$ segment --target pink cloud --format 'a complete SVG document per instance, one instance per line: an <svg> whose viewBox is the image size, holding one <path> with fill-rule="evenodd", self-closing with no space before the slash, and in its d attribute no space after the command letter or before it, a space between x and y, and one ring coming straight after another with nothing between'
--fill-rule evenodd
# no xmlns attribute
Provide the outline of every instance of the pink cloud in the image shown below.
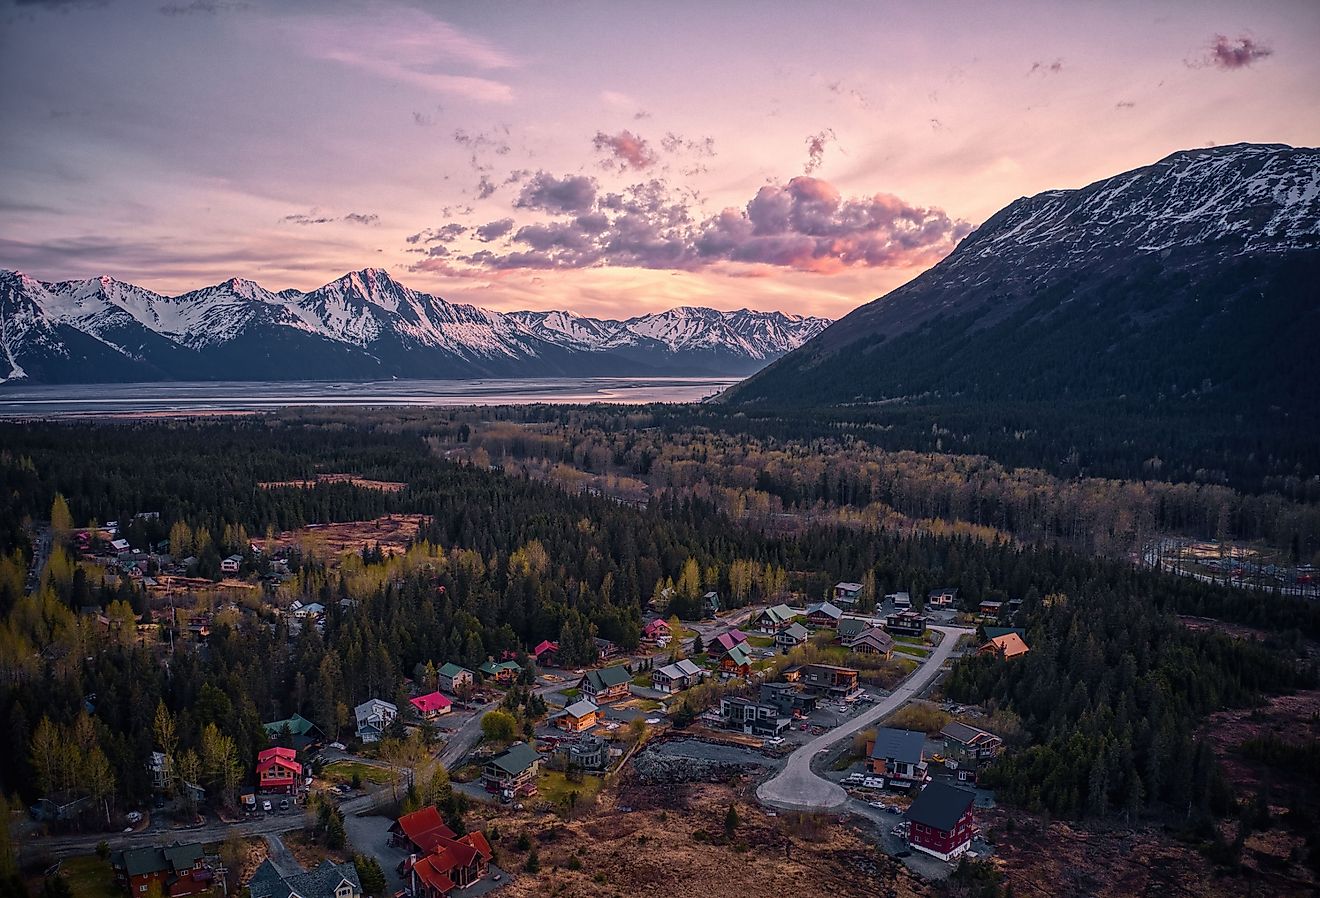
<svg viewBox="0 0 1320 898"><path fill-rule="evenodd" d="M657 159L656 155L646 140L628 130L622 130L618 134L610 135L598 130L592 142L596 150L607 154L606 165L610 167L616 167L620 170L633 169L644 169L654 165Z"/></svg>
<svg viewBox="0 0 1320 898"><path fill-rule="evenodd" d="M1249 36L1242 36L1233 41L1223 34L1216 34L1212 41L1206 58L1209 63L1222 69L1230 70L1244 68L1273 54L1273 49Z"/></svg>

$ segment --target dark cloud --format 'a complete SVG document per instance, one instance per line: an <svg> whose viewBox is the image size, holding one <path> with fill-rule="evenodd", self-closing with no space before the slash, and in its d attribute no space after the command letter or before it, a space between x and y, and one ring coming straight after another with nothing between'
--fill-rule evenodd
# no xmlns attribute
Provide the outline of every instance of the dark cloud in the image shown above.
<svg viewBox="0 0 1320 898"><path fill-rule="evenodd" d="M656 154L645 139L625 129L613 135L598 130L593 140L593 145L596 150L607 155L603 163L605 167L622 171L630 169L638 170L647 168L655 164L657 160Z"/></svg>
<svg viewBox="0 0 1320 898"><path fill-rule="evenodd" d="M593 178L579 175L569 175L559 179L546 171L537 171L524 186L515 204L517 208L541 210L553 213L581 213L591 209L597 194L597 184Z"/></svg>
<svg viewBox="0 0 1320 898"><path fill-rule="evenodd" d="M447 243L452 242L462 236L469 230L466 226L456 223L450 223L438 228L428 228L407 237L406 242L410 244L418 244Z"/></svg>
<svg viewBox="0 0 1320 898"><path fill-rule="evenodd" d="M805 141L808 151L808 159L804 166L804 174L810 174L821 167L826 147L830 143L837 143L837 139L832 129L825 129L815 134L808 136Z"/></svg>
<svg viewBox="0 0 1320 898"><path fill-rule="evenodd" d="M420 127L432 127L436 125L436 120L431 114L414 110L412 114L414 123Z"/></svg>
<svg viewBox="0 0 1320 898"><path fill-rule="evenodd" d="M674 154L685 154L697 157L712 157L716 155L714 137L688 138L673 132L667 132L661 140L662 149L667 153Z"/></svg>
<svg viewBox="0 0 1320 898"><path fill-rule="evenodd" d="M379 215L372 213L349 213L341 217L325 216L314 210L308 214L297 213L284 216L281 220L287 223L302 225L318 225L341 222L364 225L374 225L379 223Z"/></svg>
<svg viewBox="0 0 1320 898"><path fill-rule="evenodd" d="M458 262L482 269L563 269L608 266L693 270L724 263L747 263L823 272L849 267L901 267L933 261L947 253L971 228L938 209L916 207L888 194L846 199L828 182L803 175L784 184L763 186L743 209L732 208L696 221L687 203L661 180L653 179L614 193L597 194L591 179L570 176L559 179L540 171L523 192L537 194L519 206L566 214L562 219L515 228L512 219L503 219L475 229L476 237L488 242L511 233L512 248L504 253L487 249L453 258ZM429 267L460 271L450 261Z"/></svg>
<svg viewBox="0 0 1320 898"><path fill-rule="evenodd" d="M1059 74L1064 68L1062 59L1056 59L1051 62L1035 61L1028 71L1027 75L1039 74L1043 75L1054 74Z"/></svg>
<svg viewBox="0 0 1320 898"><path fill-rule="evenodd" d="M164 15L187 15L198 14L213 15L224 12L243 10L250 7L249 3L238 0L191 0L191 2L173 2L162 5L158 10Z"/></svg>
<svg viewBox="0 0 1320 898"><path fill-rule="evenodd" d="M634 120L640 120L647 119L651 118L651 113L644 110L640 110L635 112L633 116Z"/></svg>
<svg viewBox="0 0 1320 898"><path fill-rule="evenodd" d="M868 98L858 89L849 86L838 80L826 83L827 89L833 94L851 99L863 108L869 108L870 104Z"/></svg>
<svg viewBox="0 0 1320 898"><path fill-rule="evenodd" d="M497 186L487 175L483 174L480 179L477 186L477 197L480 199L485 199L496 193Z"/></svg>
<svg viewBox="0 0 1320 898"><path fill-rule="evenodd" d="M470 164L473 169L480 172L489 172L492 167L486 160L490 154L503 157L511 152L511 146L506 138L509 133L509 126L502 124L488 131L478 132L469 132L463 129L458 129L453 132L453 138L456 143L470 150Z"/></svg>
<svg viewBox="0 0 1320 898"><path fill-rule="evenodd" d="M1222 34L1216 34L1212 40L1205 60L1206 64L1212 65L1225 70L1233 70L1247 67L1273 54L1272 48L1245 35L1233 40Z"/></svg>
<svg viewBox="0 0 1320 898"><path fill-rule="evenodd" d="M1116 102L1115 107L1116 109L1125 110L1134 108L1136 105L1135 101L1126 100Z"/></svg>
<svg viewBox="0 0 1320 898"><path fill-rule="evenodd" d="M515 224L513 218L504 218L484 224L476 228L474 232L478 239L484 242L490 242L506 235L511 232Z"/></svg>

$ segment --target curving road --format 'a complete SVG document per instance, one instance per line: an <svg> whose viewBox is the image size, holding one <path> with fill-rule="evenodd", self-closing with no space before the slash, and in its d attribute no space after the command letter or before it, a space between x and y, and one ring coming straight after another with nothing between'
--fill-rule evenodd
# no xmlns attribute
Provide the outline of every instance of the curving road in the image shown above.
<svg viewBox="0 0 1320 898"><path fill-rule="evenodd" d="M811 740L792 753L781 771L758 787L756 795L763 804L782 810L793 811L834 811L847 803L848 795L842 787L819 776L811 768L811 763L818 754L896 711L927 687L952 653L960 636L974 632L970 629L932 625L931 629L942 633L944 638L927 659L890 695L878 702L869 710L848 723Z"/></svg>

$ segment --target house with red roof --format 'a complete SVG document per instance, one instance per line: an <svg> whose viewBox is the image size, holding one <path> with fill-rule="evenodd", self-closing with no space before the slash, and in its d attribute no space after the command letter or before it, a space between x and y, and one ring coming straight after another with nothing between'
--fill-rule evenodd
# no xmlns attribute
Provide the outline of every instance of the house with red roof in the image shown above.
<svg viewBox="0 0 1320 898"><path fill-rule="evenodd" d="M646 624L643 629L643 639L653 642L657 642L662 639L667 639L672 635L670 626L667 621L662 618L655 618Z"/></svg>
<svg viewBox="0 0 1320 898"><path fill-rule="evenodd" d="M264 792L294 794L298 792L302 781L303 767L296 759L296 753L292 748L276 747L259 752L256 768L258 790Z"/></svg>
<svg viewBox="0 0 1320 898"><path fill-rule="evenodd" d="M409 703L422 720L433 720L442 715L449 713L452 709L452 701L437 691L410 699Z"/></svg>
<svg viewBox="0 0 1320 898"><path fill-rule="evenodd" d="M547 640L543 640L534 647L531 654L538 663L548 663L552 662L559 648L559 643Z"/></svg>
<svg viewBox="0 0 1320 898"><path fill-rule="evenodd" d="M409 881L412 894L418 898L447 898L454 890L471 885L486 875L492 855L490 845L481 831L472 832L459 837L445 824L435 806L427 806L415 812L400 817L390 829L392 844L411 853L400 865L400 871Z"/></svg>
<svg viewBox="0 0 1320 898"><path fill-rule="evenodd" d="M747 636L741 630L734 628L720 634L714 638L708 647L708 651L713 652L727 652L735 646L747 643Z"/></svg>

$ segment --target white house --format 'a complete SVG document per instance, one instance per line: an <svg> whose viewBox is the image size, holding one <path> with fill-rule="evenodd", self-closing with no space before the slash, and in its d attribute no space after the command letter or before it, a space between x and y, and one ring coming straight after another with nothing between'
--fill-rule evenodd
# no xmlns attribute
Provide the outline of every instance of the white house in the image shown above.
<svg viewBox="0 0 1320 898"><path fill-rule="evenodd" d="M378 742L385 730L398 716L398 706L380 699L372 698L355 707L358 738L365 743Z"/></svg>
<svg viewBox="0 0 1320 898"><path fill-rule="evenodd" d="M239 572L243 560L241 555L235 554L223 559L220 564L221 572L235 574Z"/></svg>

